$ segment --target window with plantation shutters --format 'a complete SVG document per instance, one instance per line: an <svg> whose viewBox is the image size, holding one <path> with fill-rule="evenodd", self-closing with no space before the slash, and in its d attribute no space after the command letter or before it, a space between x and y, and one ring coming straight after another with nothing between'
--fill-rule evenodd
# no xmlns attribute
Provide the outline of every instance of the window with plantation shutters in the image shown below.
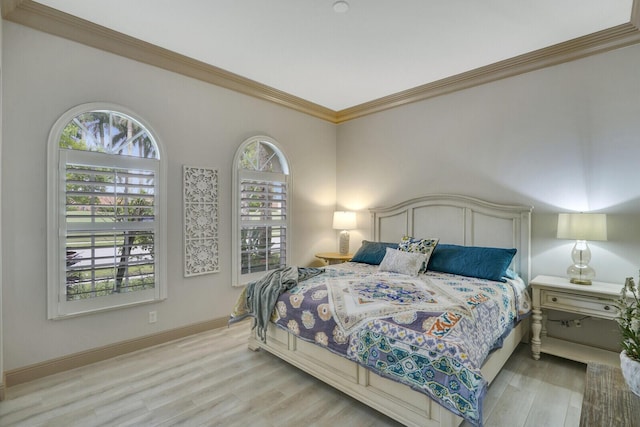
<svg viewBox="0 0 640 427"><path fill-rule="evenodd" d="M49 223L49 318L58 318L153 301L167 297L162 259L164 255L164 227L160 226L164 212L161 195L163 176L163 168L157 143L150 130L130 114L110 109L89 108L81 105L60 118L52 130L50 138Z"/></svg>
<svg viewBox="0 0 640 427"><path fill-rule="evenodd" d="M260 277L267 272L286 265L288 258L290 235L289 224L290 220L289 205L290 179L288 161L273 139L266 137L255 137L243 142L236 155L236 169L234 173L234 192L237 196L237 203L234 212L234 271L233 278L236 285L245 284Z"/></svg>

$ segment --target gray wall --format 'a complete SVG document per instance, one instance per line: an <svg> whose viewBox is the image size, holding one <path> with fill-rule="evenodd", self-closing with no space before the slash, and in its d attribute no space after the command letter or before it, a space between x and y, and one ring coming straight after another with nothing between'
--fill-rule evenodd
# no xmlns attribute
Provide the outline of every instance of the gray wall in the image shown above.
<svg viewBox="0 0 640 427"><path fill-rule="evenodd" d="M372 115L340 125L338 131L338 204L363 211L372 206L389 205L405 199L431 193L460 193L498 202L533 205L532 274L564 275L566 268L571 262L570 254L573 242L555 240L557 213L571 211L596 211L608 213L609 241L591 243L592 263L600 280L623 283L626 276L637 276L640 258L640 57L640 46L634 46L514 77ZM366 214L362 213L360 236L352 232L352 242L370 235Z"/></svg>
<svg viewBox="0 0 640 427"><path fill-rule="evenodd" d="M268 103L48 35L8 22L3 22L3 112L1 181L4 366L5 371L80 351L227 315L239 291L230 287L231 163L237 146L250 135L267 134L278 141L291 159L294 177L294 264L306 265L314 262L313 253L336 249L336 234L331 228L331 214L335 207L359 210L359 229L351 233L351 250L356 250L361 239L370 237L368 209L431 193L446 192L460 193L499 202L533 204L532 274L562 275L570 261L571 243L554 239L557 213L572 210L596 210L609 213L609 241L592 243L593 263L600 280L622 282L627 275L636 276L640 258L640 140L640 45L537 71L368 116L338 126ZM165 147L169 159L168 178L169 298L165 302L59 321L46 320L46 140L53 122L70 107L95 100L118 103L138 113L154 128ZM182 277L181 165L219 168L221 273L186 279ZM147 312L157 310L158 323L147 324Z"/></svg>
<svg viewBox="0 0 640 427"><path fill-rule="evenodd" d="M304 265L313 263L315 252L334 250L336 233L330 227L335 204L336 172L336 126L291 110L26 28L9 22L4 22L4 143L2 157L2 202L5 371L76 352L195 323L228 316L240 289L231 287L231 164L237 147L249 136L263 134L276 138L292 164L294 197L293 212L294 246L292 263ZM160 303L51 322L46 317L46 145L50 128L59 116L73 106L92 101L106 101L122 105L136 112L154 129L166 150L168 161L168 299ZM184 165L218 168L219 178L219 223L220 273L184 279L182 272L182 169ZM157 310L158 322L149 325L147 312Z"/></svg>
<svg viewBox="0 0 640 427"><path fill-rule="evenodd" d="M591 242L592 262L599 280L622 284L627 276L638 277L640 262L640 78L640 45L615 51L518 76L383 112L340 125L338 131L338 205L360 210L359 221L363 228L351 233L352 250L360 239L370 237L367 207L392 204L428 193L459 193L497 202L532 205L532 278L539 274L563 276L570 263L573 242L556 240L557 213L571 211L600 211L608 214L608 242ZM561 328L557 322L547 324L550 335L611 349L619 349L618 326L611 320L587 319L581 328ZM551 312L549 319L575 318L579 316Z"/></svg>

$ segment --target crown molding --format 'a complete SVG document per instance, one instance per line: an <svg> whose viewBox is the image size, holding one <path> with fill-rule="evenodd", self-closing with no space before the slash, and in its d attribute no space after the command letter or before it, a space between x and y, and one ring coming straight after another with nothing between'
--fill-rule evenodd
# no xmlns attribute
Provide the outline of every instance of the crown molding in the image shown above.
<svg viewBox="0 0 640 427"><path fill-rule="evenodd" d="M326 120L334 122L336 115L334 111L303 99L211 65L146 42L30 0L2 0L2 11L4 19L118 55L190 77L228 89L271 102Z"/></svg>
<svg viewBox="0 0 640 427"><path fill-rule="evenodd" d="M634 25L636 28L640 29L640 0L633 0L632 8L631 13L630 20L630 24Z"/></svg>
<svg viewBox="0 0 640 427"><path fill-rule="evenodd" d="M337 124L382 111L476 86L630 45L640 43L640 0L634 0L629 23L624 24L485 66L338 111L327 108L279 90L205 63L112 30L30 0L0 0L0 7L4 19L128 58L177 73L276 104Z"/></svg>
<svg viewBox="0 0 640 427"><path fill-rule="evenodd" d="M640 32L637 26L627 23L598 32L524 54L505 60L410 89L342 110L337 112L336 123L340 123L385 110L476 86L574 60L634 44L640 43ZM639 3L635 0L634 6Z"/></svg>
<svg viewBox="0 0 640 427"><path fill-rule="evenodd" d="M23 1L21 0L2 0L0 4L0 12L2 17L4 18L14 10L15 10L18 5Z"/></svg>

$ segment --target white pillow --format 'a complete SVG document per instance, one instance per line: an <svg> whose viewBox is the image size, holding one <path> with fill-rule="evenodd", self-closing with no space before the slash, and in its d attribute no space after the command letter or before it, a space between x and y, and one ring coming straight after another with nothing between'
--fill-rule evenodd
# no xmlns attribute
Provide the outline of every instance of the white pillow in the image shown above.
<svg viewBox="0 0 640 427"><path fill-rule="evenodd" d="M395 272L412 276L417 276L420 270L427 259L427 255L419 252L407 252L398 250L391 248L386 248L386 254L379 266L379 271Z"/></svg>

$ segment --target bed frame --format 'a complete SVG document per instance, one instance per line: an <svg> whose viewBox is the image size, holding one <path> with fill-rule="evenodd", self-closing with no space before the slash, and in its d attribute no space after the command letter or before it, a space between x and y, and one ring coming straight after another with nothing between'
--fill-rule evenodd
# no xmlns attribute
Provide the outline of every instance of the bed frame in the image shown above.
<svg viewBox="0 0 640 427"><path fill-rule="evenodd" d="M511 266L527 283L530 275L530 219L532 206L500 205L465 196L438 194L409 200L391 207L370 209L374 240L395 242L405 235L424 238L439 237L440 242L470 246L515 247L518 251ZM435 427L457 427L463 420L423 394L397 382L382 377L355 363L314 344L302 340L270 323L267 333L266 343L254 336L250 337L249 347L253 350L264 349L350 396L408 426ZM493 352L481 369L483 376L491 383L520 341L528 338L529 325L527 321L522 321L505 340L502 348Z"/></svg>

